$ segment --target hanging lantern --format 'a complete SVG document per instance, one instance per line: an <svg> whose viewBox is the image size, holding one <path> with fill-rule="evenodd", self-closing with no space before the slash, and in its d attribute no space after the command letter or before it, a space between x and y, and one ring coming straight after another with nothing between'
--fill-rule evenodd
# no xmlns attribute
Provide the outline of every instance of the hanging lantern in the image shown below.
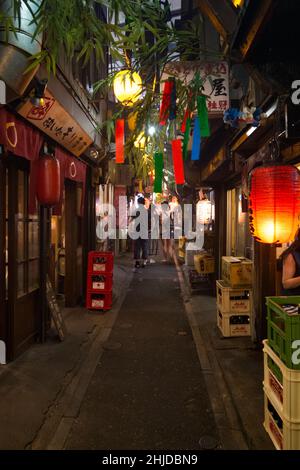
<svg viewBox="0 0 300 470"><path fill-rule="evenodd" d="M142 91L142 81L140 75L136 72L132 72L128 69L126 70L122 70L115 75L113 83L114 93L118 101L122 103L125 106L133 106L135 102L139 99Z"/></svg>
<svg viewBox="0 0 300 470"><path fill-rule="evenodd" d="M289 165L271 165L256 168L251 172L249 203L250 216L249 220L251 233L257 241L271 244L274 243L287 243L293 239L298 226L298 217L300 213L300 174L296 167Z"/></svg>
<svg viewBox="0 0 300 470"><path fill-rule="evenodd" d="M46 206L53 206L59 203L61 194L60 164L58 160L54 156L50 155L44 155L37 161L37 198L40 204Z"/></svg>
<svg viewBox="0 0 300 470"><path fill-rule="evenodd" d="M197 223L207 225L212 223L213 217L212 218L213 212L213 206L211 201L207 199L205 199L197 202L196 209L196 215Z"/></svg>

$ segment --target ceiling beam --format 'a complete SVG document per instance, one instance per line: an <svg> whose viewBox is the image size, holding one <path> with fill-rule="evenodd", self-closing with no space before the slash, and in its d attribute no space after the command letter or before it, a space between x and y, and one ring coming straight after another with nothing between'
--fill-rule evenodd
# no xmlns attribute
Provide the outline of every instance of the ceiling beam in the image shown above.
<svg viewBox="0 0 300 470"><path fill-rule="evenodd" d="M219 17L208 2L207 0L197 0L196 2L196 6L200 9L201 13L207 17L209 19L216 30L223 38L226 42L227 40L229 35Z"/></svg>
<svg viewBox="0 0 300 470"><path fill-rule="evenodd" d="M240 43L239 50L243 59L246 57L254 43L255 39L265 23L267 15L269 12L272 5L272 0L260 0L260 2L257 2L257 6L255 16L251 24L250 23L245 39Z"/></svg>

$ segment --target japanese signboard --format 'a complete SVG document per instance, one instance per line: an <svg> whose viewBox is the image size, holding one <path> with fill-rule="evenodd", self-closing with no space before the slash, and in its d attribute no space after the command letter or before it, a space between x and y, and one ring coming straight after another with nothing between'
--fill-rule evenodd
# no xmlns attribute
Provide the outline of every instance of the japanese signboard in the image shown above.
<svg viewBox="0 0 300 470"><path fill-rule="evenodd" d="M76 156L80 155L94 142L89 136L77 123L74 119L47 90L45 94L45 102L43 106L35 106L29 101L22 105L18 111L20 115L37 127L69 151Z"/></svg>
<svg viewBox="0 0 300 470"><path fill-rule="evenodd" d="M229 72L228 63L224 61L214 62L171 62L166 65L162 78L162 84L168 77L173 76L178 78L188 85L198 71L202 82L202 93L208 97L207 102L207 106L209 115L222 114L230 106L229 99L229 80L228 76Z"/></svg>

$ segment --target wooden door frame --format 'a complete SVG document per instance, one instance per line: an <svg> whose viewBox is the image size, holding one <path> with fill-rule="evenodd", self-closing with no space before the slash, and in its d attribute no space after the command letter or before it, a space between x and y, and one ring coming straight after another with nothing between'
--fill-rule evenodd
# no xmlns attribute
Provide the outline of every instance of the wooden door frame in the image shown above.
<svg viewBox="0 0 300 470"><path fill-rule="evenodd" d="M66 179L65 180L65 254L65 264L66 268L65 275L65 307L75 307L78 301L77 282L77 233L78 229L77 218L77 186L76 182Z"/></svg>
<svg viewBox="0 0 300 470"><path fill-rule="evenodd" d="M3 147L1 145L0 150L0 339L4 341L7 345L8 334L7 327L7 317L6 302L5 298L6 294L6 226L6 166L4 160L5 156L4 155Z"/></svg>
<svg viewBox="0 0 300 470"><path fill-rule="evenodd" d="M16 185L18 181L18 170L24 171L27 174L25 192L27 208L28 208L29 188L29 162L21 157L9 156L4 164L8 170L8 188L9 192L8 201L8 291L8 297L6 302L7 320L7 355L9 360L13 359L24 351L28 346L37 337L39 325L36 323L41 320L38 318L39 306L35 296L37 297L39 293L39 288L30 292L26 292L24 296L18 297L17 289L18 289L17 237L18 190L12 190ZM32 305L33 309L33 319L35 326L28 336L24 336L21 342L16 342L16 325L16 313L22 308L19 303L23 304L27 312L28 310L28 305ZM28 232L25 236L25 249L28 250ZM25 275L25 285L28 286L27 269Z"/></svg>

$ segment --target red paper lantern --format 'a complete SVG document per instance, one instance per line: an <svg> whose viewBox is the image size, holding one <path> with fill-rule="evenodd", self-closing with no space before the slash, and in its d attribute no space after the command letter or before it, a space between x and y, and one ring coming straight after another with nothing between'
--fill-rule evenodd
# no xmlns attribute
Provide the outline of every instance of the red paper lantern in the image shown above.
<svg viewBox="0 0 300 470"><path fill-rule="evenodd" d="M249 219L251 232L255 239L261 242L272 244L273 243L287 243L293 239L298 226L298 220L300 212L300 174L296 167L289 165L275 165L258 167L251 172L249 203L250 215Z"/></svg>
<svg viewBox="0 0 300 470"><path fill-rule="evenodd" d="M41 205L49 206L53 206L59 203L61 194L60 164L58 160L54 156L48 155L44 155L37 161L37 199Z"/></svg>

